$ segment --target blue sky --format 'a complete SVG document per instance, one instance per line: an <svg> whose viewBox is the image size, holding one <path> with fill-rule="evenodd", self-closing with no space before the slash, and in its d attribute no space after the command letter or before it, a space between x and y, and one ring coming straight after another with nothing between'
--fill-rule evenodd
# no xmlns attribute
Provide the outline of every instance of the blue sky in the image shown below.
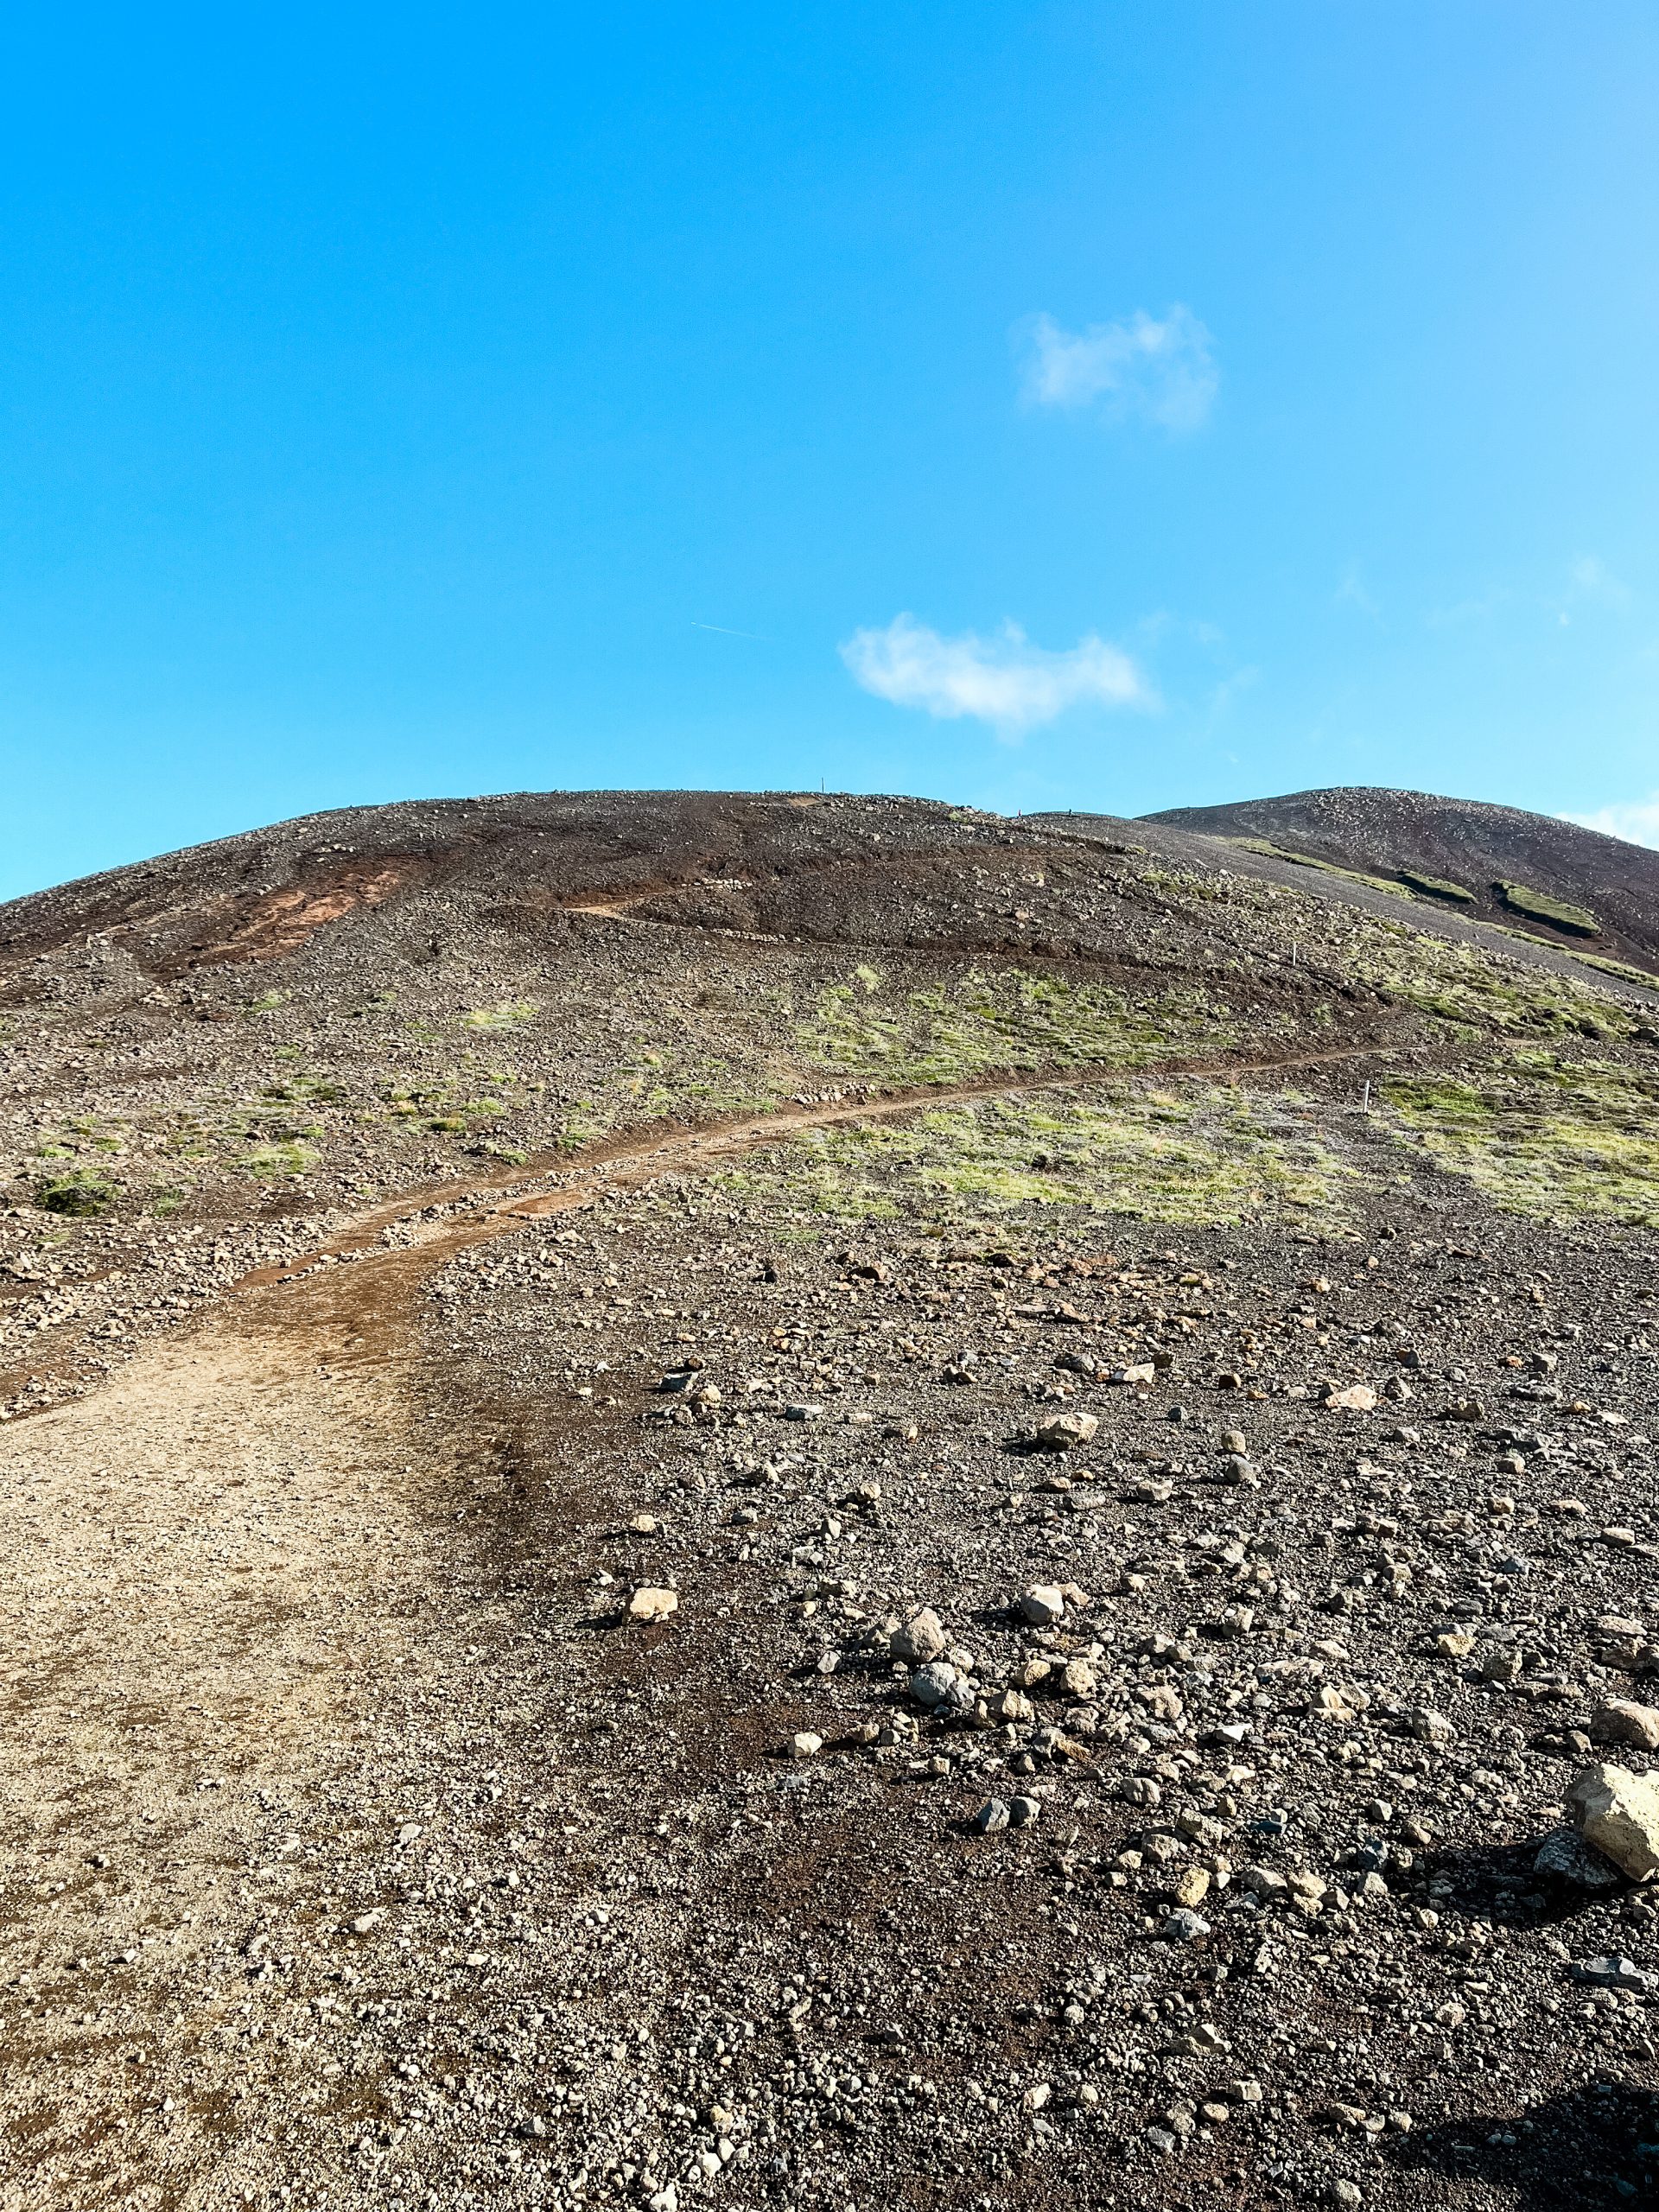
<svg viewBox="0 0 1659 2212"><path fill-rule="evenodd" d="M1659 20L1649 5L1402 0L1061 5L734 4L722 8L168 7L38 10L11 28L0 121L0 893L334 804L550 785L832 786L922 792L998 807L1144 810L1334 783L1395 783L1585 815L1659 841Z"/></svg>

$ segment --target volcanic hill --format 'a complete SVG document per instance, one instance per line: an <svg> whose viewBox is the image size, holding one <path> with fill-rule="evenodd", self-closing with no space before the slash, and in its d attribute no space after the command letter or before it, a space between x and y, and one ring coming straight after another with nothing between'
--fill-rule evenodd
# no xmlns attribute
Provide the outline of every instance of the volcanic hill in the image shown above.
<svg viewBox="0 0 1659 2212"><path fill-rule="evenodd" d="M302 2212L735 2208L1541 2207L1652 2201L1659 1840L1654 1300L1659 1295L1659 1005L1643 855L1593 875L1586 834L1469 807L1435 846L1314 836L1311 825L1001 817L915 800L821 794L544 794L334 812L112 872L0 908L0 1585L9 1700L0 1774L0 2212L118 2206ZM1498 878L1594 916L1594 938L1491 903Z"/></svg>
<svg viewBox="0 0 1659 2212"><path fill-rule="evenodd" d="M1577 938L1650 968L1659 967L1659 853L1560 820L1502 806L1384 788L1334 788L1211 807L1171 810L1146 819L1250 845L1291 859L1389 879L1421 896L1554 940Z"/></svg>

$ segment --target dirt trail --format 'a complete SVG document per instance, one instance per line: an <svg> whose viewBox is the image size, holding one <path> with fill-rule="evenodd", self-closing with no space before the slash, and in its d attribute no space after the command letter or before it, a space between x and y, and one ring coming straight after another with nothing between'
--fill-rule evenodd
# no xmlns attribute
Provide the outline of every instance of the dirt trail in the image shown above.
<svg viewBox="0 0 1659 2212"><path fill-rule="evenodd" d="M416 1239L435 1257L511 1231L518 1221L585 1207L607 1191L636 1188L662 1174L712 1167L806 1131L1039 1090L1096 1087L1149 1078L1236 1078L1385 1056L1388 1046L1370 1044L1254 1059L1179 1060L1129 1068L1091 1066L1040 1073L1027 1070L996 1073L964 1083L870 1096L785 1106L760 1114L665 1134L658 1128L627 1132L602 1140L575 1158L556 1158L473 1177L418 1192L347 1223L328 1243L288 1262L252 1271L232 1288L258 1289L300 1278L332 1262L370 1255L391 1230L497 1192L518 1192L483 1211L421 1224ZM557 1187L524 1195L527 1179L556 1174Z"/></svg>
<svg viewBox="0 0 1659 2212"><path fill-rule="evenodd" d="M399 1335L391 1312L346 1314L326 1281L220 1312L206 1325L149 1347L100 1394L0 1434L0 1608L8 1646L6 1751L0 1764L0 2208L226 2202L231 2169L208 2139L250 2089L227 2055L248 1986L246 1952L286 1827L358 1761L376 1690L405 1659L413 1599L429 1575L412 1472L420 1456L394 1365ZM157 2059L188 2069L190 2095L168 2101L150 2089Z"/></svg>

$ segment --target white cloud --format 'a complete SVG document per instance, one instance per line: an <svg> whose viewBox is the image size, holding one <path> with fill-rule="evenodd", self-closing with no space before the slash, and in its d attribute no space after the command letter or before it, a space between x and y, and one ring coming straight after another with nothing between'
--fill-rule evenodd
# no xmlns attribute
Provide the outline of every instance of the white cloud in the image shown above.
<svg viewBox="0 0 1659 2212"><path fill-rule="evenodd" d="M1425 619L1429 626L1436 628L1464 627L1484 621L1509 605L1514 595L1506 587L1495 586L1483 594L1468 598L1444 607L1429 610Z"/></svg>
<svg viewBox="0 0 1659 2212"><path fill-rule="evenodd" d="M1131 657L1090 632L1068 651L1046 651L1031 644L1019 626L1008 622L999 634L988 639L970 632L949 639L902 613L883 629L860 629L839 648L844 663L861 687L898 705L921 709L938 719L980 719L1009 737L1052 721L1069 708L1087 702L1110 707L1153 706L1156 696Z"/></svg>
<svg viewBox="0 0 1659 2212"><path fill-rule="evenodd" d="M1380 620L1382 613L1380 605L1366 587L1357 563L1350 563L1333 595L1337 604L1352 606L1372 620Z"/></svg>
<svg viewBox="0 0 1659 2212"><path fill-rule="evenodd" d="M1593 830L1642 846L1659 848L1659 791L1644 800L1617 803L1588 813L1567 813L1561 818Z"/></svg>
<svg viewBox="0 0 1659 2212"><path fill-rule="evenodd" d="M1571 564L1570 575L1573 594L1623 610L1630 606L1633 595L1629 588L1609 570L1605 563L1597 556L1580 555Z"/></svg>
<svg viewBox="0 0 1659 2212"><path fill-rule="evenodd" d="M1033 404L1076 409L1098 402L1108 413L1121 416L1141 414L1173 433L1197 430L1207 418L1219 384L1210 331L1187 308L1177 304L1160 321L1140 310L1124 319L1071 334L1044 313L1023 326L1024 363L1023 395Z"/></svg>

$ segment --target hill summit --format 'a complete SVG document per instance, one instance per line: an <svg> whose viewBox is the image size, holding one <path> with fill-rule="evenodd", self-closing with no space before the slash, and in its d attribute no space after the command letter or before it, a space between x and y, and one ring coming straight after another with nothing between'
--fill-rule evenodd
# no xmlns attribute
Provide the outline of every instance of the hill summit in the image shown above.
<svg viewBox="0 0 1659 2212"><path fill-rule="evenodd" d="M1495 921L1537 931L1547 938L1595 940L1616 954L1651 962L1659 955L1659 854L1560 819L1503 806L1388 788L1338 787L1211 806L1164 810L1147 820L1243 843L1290 858L1389 877L1427 896Z"/></svg>

